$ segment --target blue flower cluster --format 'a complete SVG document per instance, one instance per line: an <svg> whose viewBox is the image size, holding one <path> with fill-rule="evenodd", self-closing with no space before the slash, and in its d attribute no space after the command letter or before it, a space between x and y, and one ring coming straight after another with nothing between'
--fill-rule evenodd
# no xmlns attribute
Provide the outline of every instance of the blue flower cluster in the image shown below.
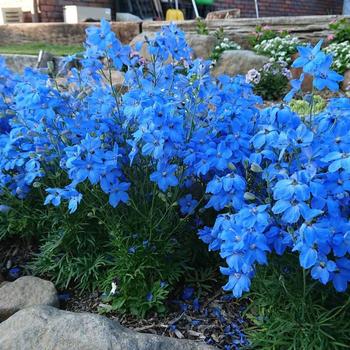
<svg viewBox="0 0 350 350"><path fill-rule="evenodd" d="M350 100L346 98L333 99L322 113L301 118L283 104L259 110L256 106L263 103L243 77L222 76L215 80L210 73L211 62L192 58L185 36L174 24L166 27L153 38L141 43L148 50L149 59L141 56L141 45L134 48L121 44L112 31L108 22L102 21L101 26L89 28L80 67L70 69L65 79L57 81L40 72L28 69L19 78L0 64L0 188L24 199L32 188L41 187L46 191L45 204L56 206L67 205L71 214L77 210L88 190L114 207L129 203L130 186L140 186L133 176L135 169L141 169L161 192L166 192L179 203L181 215L189 216L209 208L219 213L214 226L201 228L198 235L213 250L218 250L228 265L220 270L229 278L225 288L238 296L249 289L256 264L267 264L267 253L283 254L286 249L298 252L301 266L311 270L312 277L325 284L332 281L337 291L344 291L350 279L350 236L349 221L350 161ZM321 42L313 48L309 46L299 48L299 57L293 64L313 76L314 88L336 90L342 78L330 69L332 58L320 52ZM304 74L293 83L286 101L299 91ZM113 82L114 70L120 71L125 79L122 88ZM65 71L74 57L67 57Z"/></svg>

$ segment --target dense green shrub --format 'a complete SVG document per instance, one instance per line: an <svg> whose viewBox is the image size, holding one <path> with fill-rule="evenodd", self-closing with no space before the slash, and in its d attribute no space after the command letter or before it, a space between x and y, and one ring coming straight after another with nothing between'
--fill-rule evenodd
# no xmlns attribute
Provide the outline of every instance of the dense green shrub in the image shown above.
<svg viewBox="0 0 350 350"><path fill-rule="evenodd" d="M286 62L275 62L273 63L268 63L263 66L263 68L258 71L254 69L250 70L246 76L246 81L253 85L255 93L260 96L265 100L269 101L278 100L282 99L286 94L288 90L289 79L291 78L291 74L288 68Z"/></svg>
<svg viewBox="0 0 350 350"><path fill-rule="evenodd" d="M346 41L350 41L350 23L348 19L344 18L341 19L329 25L329 26L332 30L334 33L331 37L332 42L341 43Z"/></svg>

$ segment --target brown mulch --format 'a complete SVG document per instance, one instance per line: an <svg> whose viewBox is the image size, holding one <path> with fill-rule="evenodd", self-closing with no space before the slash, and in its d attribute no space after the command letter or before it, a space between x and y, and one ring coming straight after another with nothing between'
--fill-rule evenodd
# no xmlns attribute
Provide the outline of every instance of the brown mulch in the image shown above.
<svg viewBox="0 0 350 350"><path fill-rule="evenodd" d="M199 310L194 310L192 305L188 302L178 301L189 307L186 311L176 310L172 311L166 315L153 314L144 319L139 319L130 315L121 315L114 312L107 314L107 317L118 322L129 329L144 333L148 333L177 338L181 339L183 338L203 342L217 346L219 349L223 349L234 341L238 343L245 343L245 337L243 333L243 328L249 323L242 316L243 311L249 300L237 300L233 299L227 300L220 289L214 296L202 302ZM76 312L88 312L97 313L102 302L99 293L86 293L80 296L72 294L70 299L62 305L65 310ZM175 308L170 305L170 310Z"/></svg>

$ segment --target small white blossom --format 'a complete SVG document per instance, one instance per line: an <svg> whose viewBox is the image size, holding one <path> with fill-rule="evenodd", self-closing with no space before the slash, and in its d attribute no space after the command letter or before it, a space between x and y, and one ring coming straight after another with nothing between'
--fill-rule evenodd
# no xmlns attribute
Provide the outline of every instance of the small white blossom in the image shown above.
<svg viewBox="0 0 350 350"><path fill-rule="evenodd" d="M111 287L110 295L115 295L117 290L117 286L115 282L112 282Z"/></svg>

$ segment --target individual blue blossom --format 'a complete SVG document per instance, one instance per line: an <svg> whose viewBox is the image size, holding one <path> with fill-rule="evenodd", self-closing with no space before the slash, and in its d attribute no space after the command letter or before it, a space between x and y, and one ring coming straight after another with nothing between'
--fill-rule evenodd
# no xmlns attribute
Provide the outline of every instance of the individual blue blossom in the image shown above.
<svg viewBox="0 0 350 350"><path fill-rule="evenodd" d="M298 46L297 48L299 55L299 57L293 62L292 67L297 68L303 68L304 72L308 73L313 71L314 67L314 62L316 58L324 55L321 49L324 40L320 40L313 48L311 45L302 46Z"/></svg>
<svg viewBox="0 0 350 350"><path fill-rule="evenodd" d="M236 272L233 269L221 267L220 270L222 274L230 276L229 277L228 283L222 288L226 291L232 291L233 295L238 298L242 296L243 292L245 292L249 291L251 283L251 281L248 275L244 273Z"/></svg>
<svg viewBox="0 0 350 350"><path fill-rule="evenodd" d="M159 188L163 191L165 191L170 187L176 186L178 184L178 180L175 174L177 167L175 164L170 165L161 163L157 167L157 171L153 172L150 176L151 181L155 182L157 183Z"/></svg>
<svg viewBox="0 0 350 350"><path fill-rule="evenodd" d="M268 205L262 205L258 206L252 205L242 208L239 212L237 216L237 222L241 224L242 224L242 226L247 228L251 228L256 225L265 228L269 223L270 217L267 211L268 207Z"/></svg>
<svg viewBox="0 0 350 350"><path fill-rule="evenodd" d="M317 61L317 69L314 74L313 85L316 89L321 90L327 88L335 93L339 88L339 83L343 80L342 76L331 69L332 64L333 60L331 56L326 56L318 63Z"/></svg>
<svg viewBox="0 0 350 350"><path fill-rule="evenodd" d="M180 210L182 214L186 215L190 214L194 214L193 213L198 203L198 201L194 199L193 198L191 194L187 194L187 195L179 199Z"/></svg>
<svg viewBox="0 0 350 350"><path fill-rule="evenodd" d="M7 213L11 210L11 207L7 205L3 204L1 204L0 207L0 213L8 214Z"/></svg>
<svg viewBox="0 0 350 350"><path fill-rule="evenodd" d="M322 162L330 163L328 167L328 171L332 173L333 172L343 169L347 171L348 172L350 172L350 154L339 152L334 151L327 154L325 157L321 158Z"/></svg>
<svg viewBox="0 0 350 350"><path fill-rule="evenodd" d="M128 251L129 254L135 254L136 252L136 248L137 247L133 246L129 248Z"/></svg>
<svg viewBox="0 0 350 350"><path fill-rule="evenodd" d="M186 301L187 300L191 299L194 293L194 288L190 287L186 287L183 291L182 295L182 299Z"/></svg>
<svg viewBox="0 0 350 350"><path fill-rule="evenodd" d="M152 292L148 292L146 296L146 301L151 302L153 300L153 296Z"/></svg>
<svg viewBox="0 0 350 350"><path fill-rule="evenodd" d="M18 267L14 267L8 270L8 274L7 274L9 279L13 281L14 280L18 279L21 275L21 269Z"/></svg>
<svg viewBox="0 0 350 350"><path fill-rule="evenodd" d="M337 270L337 266L335 262L327 259L327 258L323 256L319 256L318 259L317 263L311 270L311 275L313 279L318 280L323 284L327 284L329 282L331 273L332 273Z"/></svg>
<svg viewBox="0 0 350 350"><path fill-rule="evenodd" d="M129 196L127 192L130 186L130 183L122 182L118 182L120 181L116 180L112 188L109 192L109 201L110 205L114 208L118 206L120 202L125 203L127 203L129 199Z"/></svg>

